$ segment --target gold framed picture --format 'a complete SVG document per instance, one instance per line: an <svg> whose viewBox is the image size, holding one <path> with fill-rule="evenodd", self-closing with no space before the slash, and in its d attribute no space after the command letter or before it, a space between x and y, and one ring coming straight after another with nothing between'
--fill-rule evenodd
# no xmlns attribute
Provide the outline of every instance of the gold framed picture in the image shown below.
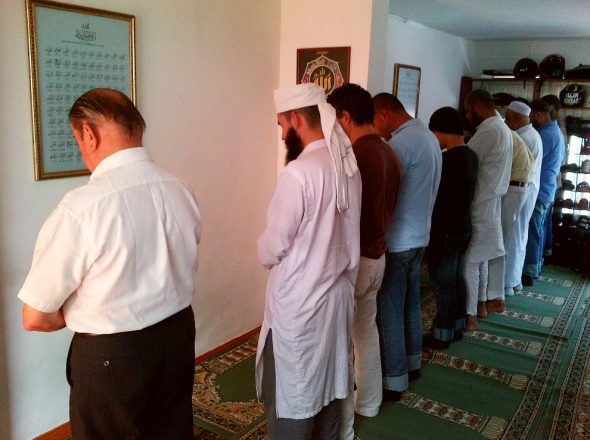
<svg viewBox="0 0 590 440"><path fill-rule="evenodd" d="M396 63L394 69L394 74L393 95L397 97L404 106L408 114L409 114L415 118L418 114L419 97L421 73L421 68L419 67Z"/></svg>
<svg viewBox="0 0 590 440"><path fill-rule="evenodd" d="M31 98L33 133L35 180L85 175L89 173L81 158L79 150L71 132L68 113L74 101L86 91L99 87L115 89L125 93L135 104L136 96L135 69L135 16L43 0L26 0L28 32Z"/></svg>
<svg viewBox="0 0 590 440"><path fill-rule="evenodd" d="M323 48L306 48L297 50L297 84L304 83L314 83L325 89L327 95L334 89L341 86L349 82L350 68L350 59L351 47L325 47Z"/></svg>

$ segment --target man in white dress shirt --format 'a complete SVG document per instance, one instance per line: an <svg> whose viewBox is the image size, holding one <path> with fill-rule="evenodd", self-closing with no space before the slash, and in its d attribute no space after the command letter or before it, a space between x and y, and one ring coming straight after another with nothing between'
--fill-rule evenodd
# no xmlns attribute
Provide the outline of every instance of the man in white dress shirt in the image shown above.
<svg viewBox="0 0 590 440"><path fill-rule="evenodd" d="M92 173L87 184L69 192L45 222L37 240L31 269L18 295L23 302L23 322L26 330L51 332L66 327L75 332L70 348L66 370L70 387L70 424L74 438L87 440L164 438L193 439L192 401L195 325L191 304L194 292L194 278L198 262L198 244L201 233L201 218L197 203L189 188L153 163L148 151L141 146L145 122L129 98L116 90L94 89L77 98L69 114L70 123L84 162Z"/></svg>
<svg viewBox="0 0 590 440"><path fill-rule="evenodd" d="M519 134L531 152L533 160L531 171L524 204L516 220L511 238L508 243L506 251L505 292L508 295L514 294L514 290L522 290L521 280L526 250L528 235L529 221L533 212L539 188L542 157L542 141L540 135L533 127L529 117L531 110L527 104L517 101L512 101L507 108L505 121L508 126Z"/></svg>
<svg viewBox="0 0 590 440"><path fill-rule="evenodd" d="M471 209L472 219L472 237L466 253L465 274L467 289L467 311L466 328L471 331L478 328L478 316L487 316L486 301L502 300L504 296L504 259L505 251L501 217L502 213L502 198L507 193L510 179L513 152L511 131L495 110L493 97L486 91L481 89L470 92L465 99L466 118L477 130L467 144L478 156L478 175ZM490 275L488 279L488 268Z"/></svg>
<svg viewBox="0 0 590 440"><path fill-rule="evenodd" d="M265 313L260 336L256 364L256 379L258 395L264 402L269 435L272 440L321 439L338 439L341 399L347 398L351 341L351 330L354 313L354 291L360 256L360 222L361 180L350 142L337 122L334 108L326 102L324 89L314 84L302 84L277 90L274 94L278 122L287 146L289 162L280 175L267 215L267 226L258 243L259 261L270 273L267 289Z"/></svg>

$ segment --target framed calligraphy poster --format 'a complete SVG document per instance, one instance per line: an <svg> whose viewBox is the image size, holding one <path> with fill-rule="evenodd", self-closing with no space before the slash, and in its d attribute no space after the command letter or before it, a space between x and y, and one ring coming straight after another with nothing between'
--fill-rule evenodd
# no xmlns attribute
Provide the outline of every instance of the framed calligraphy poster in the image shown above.
<svg viewBox="0 0 590 440"><path fill-rule="evenodd" d="M349 81L350 67L350 59L351 47L332 47L330 48L319 48L297 49L297 84L304 83L314 83L324 88L328 95L333 89L341 86Z"/></svg>
<svg viewBox="0 0 590 440"><path fill-rule="evenodd" d="M421 68L402 64L397 64L396 62L394 69L394 76L393 95L397 97L404 106L408 114L417 118L418 110L421 73Z"/></svg>
<svg viewBox="0 0 590 440"><path fill-rule="evenodd" d="M123 92L135 103L136 88L135 81L135 16L43 0L26 0L27 13L33 133L35 180L84 175L89 173L82 160L79 150L71 132L68 115L70 109L75 100L87 91L96 88L110 88Z"/></svg>

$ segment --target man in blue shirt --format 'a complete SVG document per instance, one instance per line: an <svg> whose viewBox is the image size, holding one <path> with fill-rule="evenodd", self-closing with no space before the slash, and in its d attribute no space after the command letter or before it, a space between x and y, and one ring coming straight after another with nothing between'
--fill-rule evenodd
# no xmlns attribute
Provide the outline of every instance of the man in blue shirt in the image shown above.
<svg viewBox="0 0 590 440"><path fill-rule="evenodd" d="M384 391L383 401L399 401L403 392L408 388L409 380L419 377L421 364L422 332L419 271L423 252L429 241L432 212L440 180L442 167L442 156L437 139L421 121L410 116L397 98L387 93L381 93L372 98L375 109L374 127L389 144L399 158L402 166L402 177L395 211L387 232L387 246L385 274L377 299L377 321L379 330Z"/></svg>
<svg viewBox="0 0 590 440"><path fill-rule="evenodd" d="M533 279L538 278L542 267L544 245L546 232L546 223L555 195L557 184L557 180L563 153L565 149L563 135L556 121L551 119L552 106L540 99L531 102L531 121L541 137L543 148L543 154L541 166L540 185L539 191L532 216L529 223L529 231L522 280L523 286L533 286Z"/></svg>

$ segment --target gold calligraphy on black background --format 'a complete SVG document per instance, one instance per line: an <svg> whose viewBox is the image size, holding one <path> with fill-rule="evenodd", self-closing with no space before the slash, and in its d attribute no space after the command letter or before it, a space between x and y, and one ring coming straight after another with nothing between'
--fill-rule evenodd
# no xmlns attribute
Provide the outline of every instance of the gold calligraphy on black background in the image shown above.
<svg viewBox="0 0 590 440"><path fill-rule="evenodd" d="M339 48L297 49L297 83L314 83L325 89L327 95L334 89L341 86L349 81L350 51L350 47L343 47Z"/></svg>

